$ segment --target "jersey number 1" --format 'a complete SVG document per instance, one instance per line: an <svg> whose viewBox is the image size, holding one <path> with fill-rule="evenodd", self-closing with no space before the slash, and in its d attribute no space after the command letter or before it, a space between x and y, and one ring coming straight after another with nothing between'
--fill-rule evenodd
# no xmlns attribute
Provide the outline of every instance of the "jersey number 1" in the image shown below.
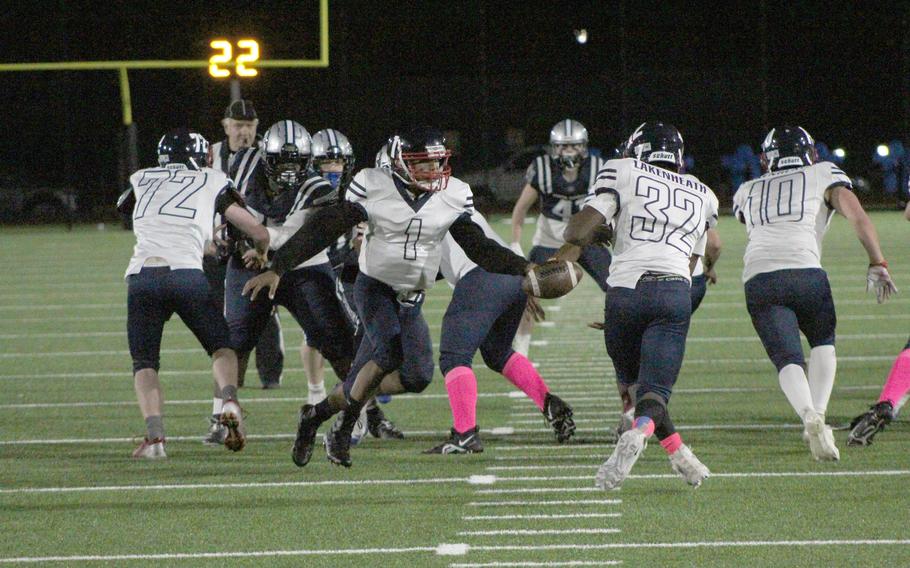
<svg viewBox="0 0 910 568"><path fill-rule="evenodd" d="M417 260L417 244L421 236L422 224L422 219L418 218L412 218L409 223L405 231L406 237L404 248L404 260Z"/></svg>

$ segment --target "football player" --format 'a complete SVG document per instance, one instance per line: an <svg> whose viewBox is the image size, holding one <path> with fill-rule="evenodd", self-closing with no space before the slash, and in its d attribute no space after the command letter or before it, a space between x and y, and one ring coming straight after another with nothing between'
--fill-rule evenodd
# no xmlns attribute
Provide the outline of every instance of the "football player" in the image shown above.
<svg viewBox="0 0 910 568"><path fill-rule="evenodd" d="M251 253L235 254L228 266L226 286L226 316L240 359L240 372L243 377L249 352L271 315L275 303L285 306L304 330L308 344L317 349L328 359L338 378L346 376L354 354L353 331L335 295L335 278L324 247L305 262L290 268L274 297L263 297L253 302L241 294L246 281L258 273L257 267L250 267ZM312 213L314 209L337 202L337 191L330 183L311 170L311 137L299 123L284 119L272 125L264 135L262 150L250 149L238 158L235 182L245 197L248 209L265 224L270 236L269 249L273 251L279 250Z"/></svg>
<svg viewBox="0 0 910 568"><path fill-rule="evenodd" d="M355 352L363 334L353 295L354 283L359 270L358 259L364 228L362 223L335 240L327 251L336 276L336 295L355 330ZM325 129L313 134L312 147L314 169L336 189L342 199L353 177L355 159L352 145L344 134L334 129ZM401 439L405 436L385 415L373 398L365 405L351 438L355 443L367 432L379 439ZM315 370L315 381L311 377L308 403L314 405L325 398L325 388L321 378L321 354L304 343L301 347L302 353L306 352L305 363Z"/></svg>
<svg viewBox="0 0 910 568"><path fill-rule="evenodd" d="M804 434L815 460L839 460L839 454L831 429L825 423L825 414L834 382L836 369L835 336L836 314L828 279L820 264L820 245L833 214L837 211L848 219L869 257L867 276L870 289L874 289L880 304L896 290L889 274L874 225L853 193L851 179L833 163L818 161L813 139L804 128L785 126L770 130L761 145L762 176L743 184L734 195L734 215L745 225L748 241L745 252L743 277L747 307L754 326L769 357L777 368L780 387L805 426ZM807 367L800 340L800 331L804 334L811 348Z"/></svg>
<svg viewBox="0 0 910 568"><path fill-rule="evenodd" d="M618 381L624 385L636 385L633 427L622 434L613 453L599 469L595 478L596 487L613 490L620 486L641 454L649 437L656 435L669 457L673 470L696 488L711 473L682 441L670 418L667 405L682 363L691 314L691 256L704 254L706 228L716 226L718 201L712 191L694 176L678 173L683 163L683 139L675 127L658 122L646 122L637 128L627 142L627 158L608 161L598 174L594 186L595 196L570 220L565 234L566 244L556 257L562 260L571 260L578 255L600 225L612 221L615 228L614 255L606 292L604 335L608 353L613 362Z"/></svg>
<svg viewBox="0 0 910 568"><path fill-rule="evenodd" d="M223 444L233 451L241 450L245 443L237 397L238 366L235 352L231 349L229 332L222 313L211 295L207 280L201 268L205 242L212 239L212 219L216 212L253 239L256 254L263 258L269 242L268 232L244 208L243 200L223 173L205 167L208 143L200 134L183 129L167 133L160 140L157 147L159 167L140 170L130 177L131 188L121 198L118 207L122 213L131 214L137 242L126 273L128 288L128 338L133 364L135 389L148 434L132 456L136 458L166 458L164 428L162 415L163 399L159 380L160 346L164 323L176 312L195 335L213 360L213 375L224 400L218 423L226 430Z"/></svg>
<svg viewBox="0 0 910 568"><path fill-rule="evenodd" d="M551 258L565 242L563 236L568 221L581 207L590 194L595 178L603 163L600 158L589 154L587 129L580 122L570 119L564 119L551 128L549 153L537 157L528 168L526 175L526 183L512 211L512 249L519 254L523 254L520 242L524 220L529 210L537 202L540 210L529 256L532 263L540 264ZM584 248L578 262L605 292L611 258L609 250L604 244L592 242ZM525 318L519 328L515 342L516 350L527 356L533 327L533 319Z"/></svg>
<svg viewBox="0 0 910 568"><path fill-rule="evenodd" d="M906 401L910 388L910 340L904 348L894 362L877 403L872 406L869 411L856 417L851 423L851 431L848 437L848 445L857 445L861 446L870 445L876 433L880 431L893 420L901 404ZM904 210L905 219L910 220L910 202Z"/></svg>
<svg viewBox="0 0 910 568"><path fill-rule="evenodd" d="M355 300L365 333L350 373L341 389L336 388L328 398L316 405L304 405L301 409L296 440L292 452L293 462L302 467L310 461L318 426L334 414L344 409L345 416L325 437L325 449L331 462L350 467L350 434L363 404L377 393L422 392L431 382L434 368L429 330L421 312L425 291L435 283L441 260L441 241L448 232L474 262L490 272L523 275L533 265L489 238L470 217L473 212L473 197L468 186L452 176L448 161L451 154L440 131L424 128L406 135L396 135L389 141L390 168L368 168L357 173L348 189L344 203L320 210L274 257L271 270L248 282L245 290L255 296L263 287L273 294L287 268L311 256L356 224L366 222L367 228L359 259L360 269L354 288Z"/></svg>
<svg viewBox="0 0 910 568"><path fill-rule="evenodd" d="M542 319L543 313L536 299L530 298L522 289L522 278L518 276L490 273L471 261L451 235L445 235L442 245L441 274L455 290L443 319L440 343L440 369L444 377L454 423L449 439L423 453L434 454L482 453L483 448L476 421L477 381L472 365L474 355L479 348L486 366L502 375L531 398L555 433L558 442L562 443L571 437L575 430L572 408L560 398L550 393L549 388L532 364L525 356L513 350L511 344L526 308ZM486 236L502 245L507 246L479 212L474 212L471 219L483 229Z"/></svg>

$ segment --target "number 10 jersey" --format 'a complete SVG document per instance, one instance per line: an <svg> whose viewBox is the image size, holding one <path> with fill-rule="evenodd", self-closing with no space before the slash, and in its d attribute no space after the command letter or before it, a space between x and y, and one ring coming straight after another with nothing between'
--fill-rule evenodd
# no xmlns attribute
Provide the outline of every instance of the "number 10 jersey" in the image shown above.
<svg viewBox="0 0 910 568"><path fill-rule="evenodd" d="M743 282L747 281L755 275L785 269L820 268L821 243L834 212L825 199L825 192L832 186L852 187L850 178L836 166L828 161L807 166L783 169L769 173L741 185L734 197L734 215L745 224L748 240L744 256Z"/></svg>

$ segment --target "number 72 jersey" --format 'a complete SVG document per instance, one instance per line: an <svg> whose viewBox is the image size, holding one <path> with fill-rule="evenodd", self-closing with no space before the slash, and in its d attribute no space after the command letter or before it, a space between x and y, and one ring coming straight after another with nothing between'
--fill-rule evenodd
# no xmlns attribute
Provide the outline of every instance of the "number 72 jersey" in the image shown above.
<svg viewBox="0 0 910 568"><path fill-rule="evenodd" d="M609 160L598 173L594 187L595 199L602 202L604 193L615 196L615 244L608 285L634 289L642 274L650 271L677 275L690 278L689 265L691 254L703 255L705 230L716 225L718 202L714 193L694 176L680 174L631 158Z"/></svg>
<svg viewBox="0 0 910 568"><path fill-rule="evenodd" d="M825 192L832 186L852 187L850 178L836 166L828 161L807 166L773 171L741 185L734 196L734 215L745 224L748 240L744 257L743 282L758 274L785 269L820 268L821 243L834 211L825 200Z"/></svg>

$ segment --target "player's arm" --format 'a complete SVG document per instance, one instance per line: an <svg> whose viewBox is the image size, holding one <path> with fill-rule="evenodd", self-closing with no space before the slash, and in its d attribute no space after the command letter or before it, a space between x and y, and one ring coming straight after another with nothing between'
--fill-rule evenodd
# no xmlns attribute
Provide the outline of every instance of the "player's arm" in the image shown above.
<svg viewBox="0 0 910 568"><path fill-rule="evenodd" d="M517 275L524 275L532 265L525 258L502 246L494 240L487 237L482 228L473 221L468 214L463 214L448 229L453 238L462 248L470 259L487 272Z"/></svg>
<svg viewBox="0 0 910 568"><path fill-rule="evenodd" d="M881 250L878 235L873 223L865 211L854 193L842 185L835 185L828 188L825 193L825 201L834 209L849 221L854 231L867 253L869 260L869 268L867 274L867 291L874 289L879 303L883 302L893 293L897 291L887 269L887 263Z"/></svg>
<svg viewBox="0 0 910 568"><path fill-rule="evenodd" d="M537 202L539 195L537 190L528 182L524 187L518 199L513 208L511 221L512 225L511 233L512 235L511 246L512 250L518 254L523 254L520 243L524 219L532 206Z"/></svg>
<svg viewBox="0 0 910 568"><path fill-rule="evenodd" d="M906 208L905 206L904 214L905 220L906 218L909 222L910 220L910 201L908 201Z"/></svg>
<svg viewBox="0 0 910 568"><path fill-rule="evenodd" d="M265 227L246 209L244 200L231 184L224 188L216 199L216 211L223 216L225 220L247 235L252 239L255 248L262 258L268 252L270 236Z"/></svg>
<svg viewBox="0 0 910 568"><path fill-rule="evenodd" d="M555 258L559 260L577 260L583 247L590 243L599 228L615 216L618 206L618 196L614 190L605 190L599 192L594 198L589 200L581 210L570 218L568 225L564 233L566 244L561 247Z"/></svg>
<svg viewBox="0 0 910 568"><path fill-rule="evenodd" d="M703 263L704 272L707 279L711 284L716 284L717 280L717 276L715 266L721 254L721 249L722 245L719 233L714 227L707 229L707 239Z"/></svg>

